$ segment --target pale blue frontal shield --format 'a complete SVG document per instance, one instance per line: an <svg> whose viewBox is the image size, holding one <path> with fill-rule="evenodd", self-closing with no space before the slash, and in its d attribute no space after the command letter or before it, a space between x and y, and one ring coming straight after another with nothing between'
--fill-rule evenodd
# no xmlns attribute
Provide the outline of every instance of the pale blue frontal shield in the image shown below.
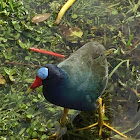
<svg viewBox="0 0 140 140"><path fill-rule="evenodd" d="M48 69L49 68L43 67L39 69L37 73L38 76L42 79L46 79L48 75Z"/></svg>

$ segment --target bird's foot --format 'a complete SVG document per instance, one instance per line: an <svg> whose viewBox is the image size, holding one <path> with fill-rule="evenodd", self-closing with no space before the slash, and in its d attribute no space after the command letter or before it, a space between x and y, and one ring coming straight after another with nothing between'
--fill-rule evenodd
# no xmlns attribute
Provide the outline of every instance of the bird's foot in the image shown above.
<svg viewBox="0 0 140 140"><path fill-rule="evenodd" d="M58 140L60 137L60 127L56 132L48 137L48 140L53 140L51 139L55 140Z"/></svg>
<svg viewBox="0 0 140 140"><path fill-rule="evenodd" d="M109 125L104 122L103 126L104 125L105 126L119 135L125 138L129 138L127 136L115 129Z"/></svg>
<svg viewBox="0 0 140 140"><path fill-rule="evenodd" d="M99 138L102 134L102 127L105 126L111 130L115 132L121 136L125 138L129 138L127 136L115 129L104 122L103 118L105 111L105 106L106 105L102 104L102 98L99 98L98 101L99 110L98 108L99 112L98 110L99 117L98 118L98 122L95 123L86 127L77 129L75 130L78 131L88 129L89 129L97 125L99 126Z"/></svg>
<svg viewBox="0 0 140 140"><path fill-rule="evenodd" d="M64 111L62 116L59 122L59 127L57 131L53 134L50 136L49 135L49 139L56 139L56 140L66 133L66 126L65 128L66 125L69 121L67 117L67 116L69 109L65 108L64 107Z"/></svg>
<svg viewBox="0 0 140 140"><path fill-rule="evenodd" d="M99 124L97 123L99 122L97 122L93 124L82 128L76 129L76 131L84 130L89 129Z"/></svg>
<svg viewBox="0 0 140 140"><path fill-rule="evenodd" d="M49 140L57 140L63 137L61 136L63 135L66 133L67 129L64 127L60 127L56 132L48 137Z"/></svg>

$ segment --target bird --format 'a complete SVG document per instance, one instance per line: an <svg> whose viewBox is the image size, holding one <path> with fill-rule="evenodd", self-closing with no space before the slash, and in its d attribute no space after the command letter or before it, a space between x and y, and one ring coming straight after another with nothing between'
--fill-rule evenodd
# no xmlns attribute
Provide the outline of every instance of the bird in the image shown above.
<svg viewBox="0 0 140 140"><path fill-rule="evenodd" d="M94 111L97 107L96 100L101 96L105 89L108 81L108 65L107 60L105 54L105 47L98 42L96 41L92 41L94 42L88 42L73 53L66 59L61 62L58 65L54 64L47 64L43 67L40 68L37 72L36 78L34 82L30 87L31 91L32 90L42 85L43 85L43 94L46 100L53 104L60 106L64 108L64 111L62 116L60 120L60 124L61 123L65 122L69 109L71 109L83 111Z"/></svg>
<svg viewBox="0 0 140 140"><path fill-rule="evenodd" d="M66 59L58 64L59 65L53 64L47 64L43 67L40 68L37 72L36 78L34 82L30 87L29 89L32 90L42 85L43 85L43 94L46 100L53 104L60 106L64 108L64 111L62 116L60 120L60 124L63 124L66 120L67 115L69 111L69 109L73 109L83 111L92 111L96 110L98 105L98 111L99 115L98 120L97 122L93 124L83 128L77 129L78 131L88 129L97 125L99 126L99 135L100 137L102 133L102 129L103 125L125 138L129 138L128 137L112 127L105 123L103 119L103 116L105 112L104 107L101 96L105 89L108 82L108 64L105 53L105 47L98 42L96 41L92 41L94 42L88 42L73 53ZM43 50L40 50L35 48L31 48L31 50L51 55L52 54L55 56L64 58L64 55L62 55L50 52ZM56 133L51 136L57 136L60 131L60 129Z"/></svg>
<svg viewBox="0 0 140 140"><path fill-rule="evenodd" d="M105 55L105 47L97 42L89 42L84 45L79 49L76 51L66 59L57 65L53 64L46 64L46 66L39 69L37 73L35 82L31 85L30 89L34 89L42 85L43 85L43 94L46 100L53 104L60 106L65 108L78 110L83 111L88 111L95 110L97 106L96 101L98 98L103 92L107 84L108 78L108 66L107 61Z"/></svg>

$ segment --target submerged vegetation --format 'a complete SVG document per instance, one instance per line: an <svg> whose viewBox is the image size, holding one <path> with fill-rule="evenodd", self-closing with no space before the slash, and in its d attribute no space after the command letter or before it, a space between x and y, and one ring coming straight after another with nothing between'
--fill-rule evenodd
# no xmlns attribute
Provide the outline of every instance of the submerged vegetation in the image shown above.
<svg viewBox="0 0 140 140"><path fill-rule="evenodd" d="M37 68L49 63L53 63L57 64L63 60L55 57L37 53L30 51L29 48L33 46L66 55L67 57L81 46L87 42L96 40L97 41L104 45L107 51L107 56L109 68L109 81L106 89L102 96L105 107L105 113L104 120L129 137L136 139L140 139L140 119L139 121L140 112L140 61L140 0L121 0L123 1L115 0L113 1L109 0L103 1L89 0L85 2L84 0L76 0L72 7L67 11L59 25L54 24L59 11L65 0L52 1L50 0L39 1L27 0L1 0L0 5L0 87L0 140L23 139L39 139L44 140L58 129L59 125L58 126L59 119L62 113L62 108L51 104L46 101L43 96L41 87L36 90L33 94L27 94L26 91L35 78ZM99 139L98 132L98 127L83 131L75 132L74 129L83 127L92 124L97 121L98 111L88 112L80 112L71 110L68 117L70 121L67 126L62 133L65 134L62 139L67 140L74 138L76 140L82 139L85 140ZM52 15L46 20L36 24L31 21L35 15L49 12ZM101 139L106 139L111 137L112 140L120 139L122 138L104 127Z"/></svg>

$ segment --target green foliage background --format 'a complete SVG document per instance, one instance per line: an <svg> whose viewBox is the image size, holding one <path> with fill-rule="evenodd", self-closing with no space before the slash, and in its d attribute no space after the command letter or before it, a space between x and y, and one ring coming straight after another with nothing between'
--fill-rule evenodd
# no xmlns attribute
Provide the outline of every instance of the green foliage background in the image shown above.
<svg viewBox="0 0 140 140"><path fill-rule="evenodd" d="M36 53L29 51L29 47L33 46L37 46L40 48L64 54L68 57L73 52L87 42L96 40L103 44L107 50L114 49L111 54L107 56L109 65L109 73L111 73L107 89L103 95L104 102L106 105L106 115L105 119L114 126L131 137L138 139L140 138L139 132L140 128L137 109L139 105L137 102L140 96L140 67L139 69L140 59L138 53L140 50L140 31L139 27L140 21L140 1L135 0L109 1L111 0L101 1L89 0L86 2L83 0L77 0L71 8L65 14L59 26L55 25L54 22L59 11L64 2L63 0L54 1L48 0L39 0L35 1L31 0L1 0L0 5L0 73L6 81L6 84L0 86L0 140L30 139L34 138L44 140L58 129L59 125L58 122L62 112L62 108L51 104L46 101L43 96L41 87L30 94L26 94L26 91L34 80L38 68L48 63L54 63L56 64L63 61L54 57ZM75 127L84 127L97 121L97 111L82 113L76 117L79 112L72 110L69 115L70 122L68 126L68 130L63 139L69 139L73 138L77 140L80 139L99 139L98 134L98 128L94 128L86 131L77 133L73 131ZM70 27L75 25L83 31L83 36L73 43L62 37L62 32L59 28L64 25ZM31 22L32 17L34 17L36 13L51 13L52 15L49 19L41 23L35 24ZM104 127L104 131L101 139L106 139L110 137L115 139L119 138ZM137 90L135 93L133 89Z"/></svg>

